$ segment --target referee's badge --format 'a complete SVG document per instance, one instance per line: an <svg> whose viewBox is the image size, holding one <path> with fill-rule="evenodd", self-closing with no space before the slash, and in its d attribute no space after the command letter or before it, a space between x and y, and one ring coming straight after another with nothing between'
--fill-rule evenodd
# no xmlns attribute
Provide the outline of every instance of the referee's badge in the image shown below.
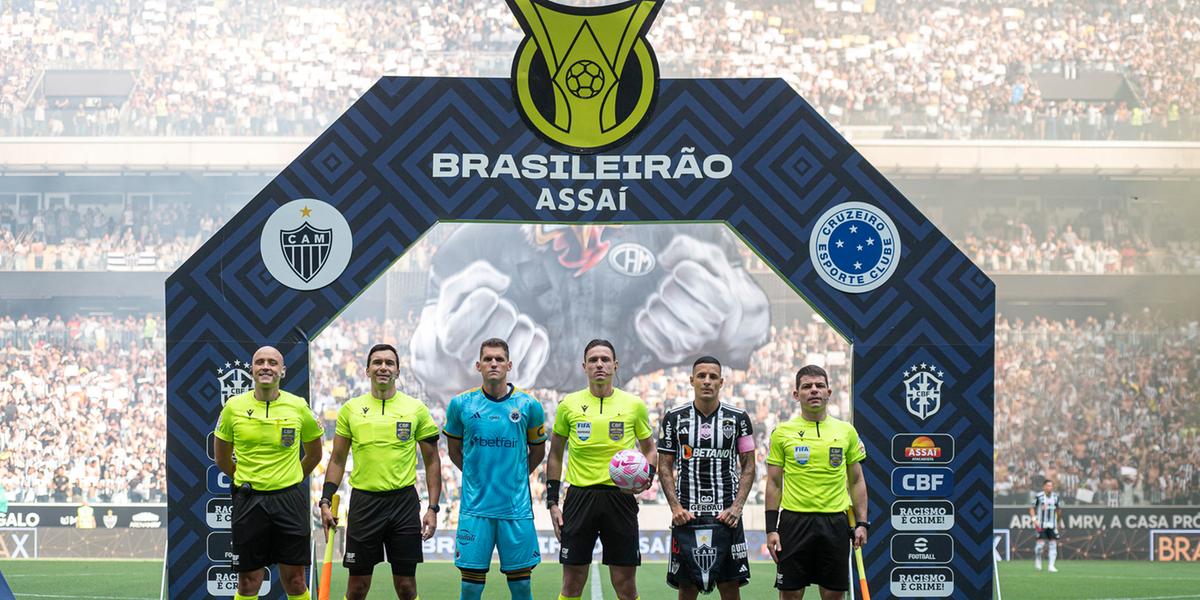
<svg viewBox="0 0 1200 600"><path fill-rule="evenodd" d="M580 441L587 441L591 435L591 422L580 422L576 424L576 434Z"/></svg>
<svg viewBox="0 0 1200 600"><path fill-rule="evenodd" d="M796 446L794 449L794 459L797 464L804 465L808 464L811 452L809 446Z"/></svg>
<svg viewBox="0 0 1200 600"><path fill-rule="evenodd" d="M624 436L625 423L614 421L609 423L609 438L613 441L620 441Z"/></svg>
<svg viewBox="0 0 1200 600"><path fill-rule="evenodd" d="M829 451L829 462L831 467L838 467L843 464L844 454L844 449L840 447L831 447Z"/></svg>
<svg viewBox="0 0 1200 600"><path fill-rule="evenodd" d="M411 433L412 423L410 422L400 421L402 422L396 422L396 436L399 441L409 441L411 438Z"/></svg>
<svg viewBox="0 0 1200 600"><path fill-rule="evenodd" d="M296 438L296 429L293 427L283 427L281 430L281 445L284 447L290 447L294 445Z"/></svg>

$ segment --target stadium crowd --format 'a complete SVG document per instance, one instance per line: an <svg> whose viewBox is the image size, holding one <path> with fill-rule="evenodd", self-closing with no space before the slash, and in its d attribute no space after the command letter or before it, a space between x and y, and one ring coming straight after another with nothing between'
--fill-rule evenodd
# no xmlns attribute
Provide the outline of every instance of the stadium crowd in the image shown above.
<svg viewBox="0 0 1200 600"><path fill-rule="evenodd" d="M996 493L998 503L1025 503L1044 477L1055 479L1066 502L1114 505L1200 503L1200 406L1195 405L1200 365L1194 351L1200 331L1196 322L1167 321L1147 313L1085 320L998 319L996 362ZM0 479L10 501L162 501L165 492L164 335L161 314L134 317L0 317ZM795 411L789 393L796 368L805 362L825 363L834 385L833 415L848 415L849 345L823 323L805 320L778 325L767 344L755 353L749 370L727 370L723 399L750 411L756 427L759 473L764 473L769 430ZM328 326L313 344L311 393L316 413L324 420L330 444L338 407L347 399L366 392L362 352L374 342L389 342L401 349L400 389L428 401L436 423L444 422L446 398L424 398L404 351L415 327L414 313L388 320L340 320ZM666 409L691 398L687 368L674 368L620 381L620 386L645 398L654 430ZM454 507L460 489L459 472L442 456L446 503ZM533 389L551 421L562 393ZM542 497L545 477L540 467L533 480L534 495ZM657 484L644 495L645 501L661 502ZM750 501L762 501L763 488L756 485ZM456 510L442 513L452 521Z"/></svg>
<svg viewBox="0 0 1200 600"><path fill-rule="evenodd" d="M164 332L161 315L115 317L7 316L0 316L0 455L0 481L10 502L164 502L166 493Z"/></svg>
<svg viewBox="0 0 1200 600"><path fill-rule="evenodd" d="M9 206L0 207L0 270L25 271L173 270L225 223L225 214L232 214L235 208L226 204L209 204L198 202L174 202L158 203L152 208L137 210L127 201L123 207L115 208L98 206L60 207L44 210L15 209Z"/></svg>
<svg viewBox="0 0 1200 600"><path fill-rule="evenodd" d="M995 395L996 503L1026 503L1043 478L1053 479L1066 503L1089 502L1111 506L1200 503L1200 405L1195 401L1200 393L1200 359L1195 352L1200 332L1197 322L1168 322L1148 312L1140 314L1056 321L1040 318L1029 321L1000 318L997 323Z"/></svg>
<svg viewBox="0 0 1200 600"><path fill-rule="evenodd" d="M649 36L666 77L782 77L835 124L891 127L890 137L1062 139L1198 139L1200 87L1192 69L1200 27L1200 8L1194 3L1113 0L1009 3L992 0L932 2L837 2L830 0L700 0L665 4ZM13 1L0 10L0 38L6 59L0 65L0 135L312 135L322 130L382 75L508 76L514 48L523 36L505 4L473 0L362 3L352 7L326 0L200 2L74 0L58 2ZM46 95L42 77L74 69L125 70L129 93ZM1113 74L1123 81L1116 93L1078 82L1095 73ZM1041 77L1053 77L1079 96L1044 93Z"/></svg>

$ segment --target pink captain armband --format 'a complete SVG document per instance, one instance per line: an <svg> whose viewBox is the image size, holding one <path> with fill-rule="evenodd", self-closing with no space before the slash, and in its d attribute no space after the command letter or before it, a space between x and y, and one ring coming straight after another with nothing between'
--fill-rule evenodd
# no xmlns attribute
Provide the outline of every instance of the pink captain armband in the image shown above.
<svg viewBox="0 0 1200 600"><path fill-rule="evenodd" d="M737 439L737 449L738 453L743 453L753 451L755 446L753 436L743 436Z"/></svg>

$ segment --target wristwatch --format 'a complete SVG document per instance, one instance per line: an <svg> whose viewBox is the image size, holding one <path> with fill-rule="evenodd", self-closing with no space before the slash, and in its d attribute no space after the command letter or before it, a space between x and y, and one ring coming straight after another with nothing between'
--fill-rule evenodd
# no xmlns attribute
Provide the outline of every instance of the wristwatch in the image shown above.
<svg viewBox="0 0 1200 600"><path fill-rule="evenodd" d="M428 509L434 512L435 513L439 513L441 508L439 504L430 504L429 506L428 504Z"/></svg>
<svg viewBox="0 0 1200 600"><path fill-rule="evenodd" d="M864 520L860 520L856 522L856 527L862 527L868 531L870 530L871 525L870 521Z"/></svg>

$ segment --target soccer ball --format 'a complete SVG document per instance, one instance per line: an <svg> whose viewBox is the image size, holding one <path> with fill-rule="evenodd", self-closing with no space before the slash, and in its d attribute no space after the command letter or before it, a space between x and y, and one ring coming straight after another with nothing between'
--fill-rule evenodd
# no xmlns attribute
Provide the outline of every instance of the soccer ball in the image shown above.
<svg viewBox="0 0 1200 600"><path fill-rule="evenodd" d="M610 478L617 487L628 490L639 489L645 486L650 480L649 464L643 454L635 450L628 449L617 452L610 461L609 466Z"/></svg>
<svg viewBox="0 0 1200 600"><path fill-rule="evenodd" d="M603 90L605 77L598 64L588 60L580 60L569 66L565 79L566 87L570 93L580 99L589 99L595 97Z"/></svg>

